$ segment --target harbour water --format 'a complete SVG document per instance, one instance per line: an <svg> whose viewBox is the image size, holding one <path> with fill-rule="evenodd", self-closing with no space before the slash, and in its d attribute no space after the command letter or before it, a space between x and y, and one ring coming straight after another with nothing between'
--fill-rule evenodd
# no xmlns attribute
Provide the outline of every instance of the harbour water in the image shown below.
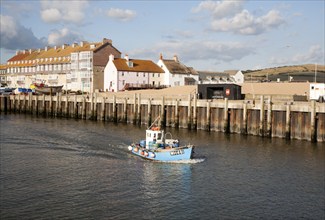
<svg viewBox="0 0 325 220"><path fill-rule="evenodd" d="M131 155L127 149L128 144L144 138L144 127L122 124L83 120L45 118L27 115L0 114L0 219L7 219L325 219L325 147L323 143L312 143L304 141L265 138L213 132L166 129L183 142L195 144L195 159L181 163L162 163L146 161Z"/></svg>

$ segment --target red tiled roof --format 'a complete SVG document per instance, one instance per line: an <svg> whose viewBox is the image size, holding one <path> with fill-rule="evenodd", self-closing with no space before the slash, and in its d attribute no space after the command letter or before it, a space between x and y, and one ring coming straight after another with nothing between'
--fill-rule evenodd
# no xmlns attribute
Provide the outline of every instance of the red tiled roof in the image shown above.
<svg viewBox="0 0 325 220"><path fill-rule="evenodd" d="M150 60L143 60L133 59L129 59L133 64L133 66L128 66L127 61L126 59L118 58L113 60L113 62L116 67L118 71L139 72L145 72L160 73L164 73L163 69L162 69L156 64Z"/></svg>

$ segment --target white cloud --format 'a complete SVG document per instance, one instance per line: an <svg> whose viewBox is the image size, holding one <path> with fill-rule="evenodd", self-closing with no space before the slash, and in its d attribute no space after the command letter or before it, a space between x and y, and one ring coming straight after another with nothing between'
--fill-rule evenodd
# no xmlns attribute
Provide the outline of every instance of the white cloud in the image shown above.
<svg viewBox="0 0 325 220"><path fill-rule="evenodd" d="M324 64L325 57L324 56L324 51L321 47L320 45L312 45L306 53L298 53L293 56L289 58L283 58L271 57L270 62L268 63L275 65L294 64L299 64L312 63L316 62L317 63Z"/></svg>
<svg viewBox="0 0 325 220"><path fill-rule="evenodd" d="M226 1L218 2L210 1L201 2L193 11L198 12L207 10L212 14L210 26L210 30L217 32L231 32L236 34L245 35L258 35L270 30L278 27L285 23L284 19L281 15L279 11L275 10L271 10L264 15L259 17L256 17L247 10L243 8L243 1Z"/></svg>
<svg viewBox="0 0 325 220"><path fill-rule="evenodd" d="M240 0L236 1L204 1L200 3L197 7L192 10L192 12L196 13L207 10L210 11L215 18L220 18L222 17L235 15L237 13L241 11L243 7L244 1Z"/></svg>
<svg viewBox="0 0 325 220"><path fill-rule="evenodd" d="M155 45L149 49L139 49L129 52L135 57L142 57L147 59L151 59L154 57L158 58L160 53L163 53L164 57L168 58L168 57L172 58L174 54L178 54L181 62L198 61L203 61L224 62L230 62L241 59L245 57L255 53L254 48L248 46L243 43L233 42L199 41L172 41L170 42L163 42Z"/></svg>
<svg viewBox="0 0 325 220"><path fill-rule="evenodd" d="M211 25L211 29L215 31L232 32L237 34L248 35L256 35L261 34L273 28L279 27L281 25L285 23L284 19L283 19L278 11L273 10L269 11L266 15L256 18L246 10L242 11L231 18L225 18L218 20L212 21Z"/></svg>
<svg viewBox="0 0 325 220"><path fill-rule="evenodd" d="M131 10L126 9L110 8L111 9L107 10L107 13L106 13L108 17L121 21L129 21L136 17L136 12Z"/></svg>
<svg viewBox="0 0 325 220"><path fill-rule="evenodd" d="M0 15L0 42L1 48L7 49L10 50L23 49L32 48L43 47L44 45L44 39L37 39L31 29L28 29L17 22L14 18L10 16Z"/></svg>
<svg viewBox="0 0 325 220"><path fill-rule="evenodd" d="M41 13L41 16L42 20L48 23L63 22L81 23L84 19L85 15L84 11L88 5L88 1L41 1L41 5L42 9L40 13Z"/></svg>
<svg viewBox="0 0 325 220"><path fill-rule="evenodd" d="M0 15L1 38L3 37L6 38L12 37L17 35L17 26L15 21L14 21L13 17L2 15Z"/></svg>
<svg viewBox="0 0 325 220"><path fill-rule="evenodd" d="M62 17L61 13L58 9L54 8L49 8L51 9L46 9L41 11L41 16L44 21L48 23L52 23L60 21L61 17Z"/></svg>
<svg viewBox="0 0 325 220"><path fill-rule="evenodd" d="M60 30L54 30L49 34L48 39L48 44L52 46L66 44L66 43L70 43L77 42L82 40L82 36L79 34L75 32L71 31L67 28L64 28Z"/></svg>

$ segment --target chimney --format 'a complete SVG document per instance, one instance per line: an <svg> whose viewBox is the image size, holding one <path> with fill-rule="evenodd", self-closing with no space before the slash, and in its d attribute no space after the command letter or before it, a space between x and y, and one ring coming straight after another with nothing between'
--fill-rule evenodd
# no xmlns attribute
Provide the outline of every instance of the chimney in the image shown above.
<svg viewBox="0 0 325 220"><path fill-rule="evenodd" d="M87 41L81 41L80 44L81 48L82 47L86 46L84 45L88 43Z"/></svg>
<svg viewBox="0 0 325 220"><path fill-rule="evenodd" d="M17 51L16 49L16 55L20 54L19 53L18 49Z"/></svg>
<svg viewBox="0 0 325 220"><path fill-rule="evenodd" d="M42 52L41 51L40 47L38 50L38 53Z"/></svg>
<svg viewBox="0 0 325 220"><path fill-rule="evenodd" d="M110 54L109 59L109 61L113 61L114 59L114 55L112 54Z"/></svg>
<svg viewBox="0 0 325 220"><path fill-rule="evenodd" d="M77 43L73 43L72 46L74 49L78 44Z"/></svg>
<svg viewBox="0 0 325 220"><path fill-rule="evenodd" d="M49 49L47 45L45 48L45 51L49 51L47 50Z"/></svg>
<svg viewBox="0 0 325 220"><path fill-rule="evenodd" d="M125 58L128 63L129 61L129 57L127 53L124 58Z"/></svg>
<svg viewBox="0 0 325 220"><path fill-rule="evenodd" d="M161 52L160 55L159 59L162 60L163 60L163 56Z"/></svg>
<svg viewBox="0 0 325 220"><path fill-rule="evenodd" d="M29 54L33 53L32 52L32 49L29 49Z"/></svg>
<svg viewBox="0 0 325 220"><path fill-rule="evenodd" d="M57 48L57 46L54 46L54 50L58 49Z"/></svg>
<svg viewBox="0 0 325 220"><path fill-rule="evenodd" d="M175 56L173 57L175 62L179 62L178 56L177 55L173 55Z"/></svg>
<svg viewBox="0 0 325 220"><path fill-rule="evenodd" d="M103 44L107 43L112 44L112 40L105 38L103 38L103 43L102 41Z"/></svg>

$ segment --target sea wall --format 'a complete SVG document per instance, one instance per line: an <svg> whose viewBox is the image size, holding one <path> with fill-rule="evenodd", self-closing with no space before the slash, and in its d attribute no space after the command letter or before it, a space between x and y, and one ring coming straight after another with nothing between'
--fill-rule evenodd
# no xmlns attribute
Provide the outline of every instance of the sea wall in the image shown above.
<svg viewBox="0 0 325 220"><path fill-rule="evenodd" d="M121 97L114 95L104 97L99 94L95 93L87 96L77 95L64 95L58 94L55 96L20 95L0 96L0 109L1 113L15 113L30 114L48 117L59 117L94 120L99 120L112 122L131 123L141 125L146 125L151 124L156 117L160 116L162 126L179 128L194 129L230 133L238 133L246 135L257 135L263 137L277 137L281 138L307 140L313 142L325 142L325 105L314 101L308 102L272 102L272 99L265 96L261 96L256 100L199 100L193 95L189 95L185 98L179 98L175 99L162 97L158 98L142 98L141 94L137 94Z"/></svg>

